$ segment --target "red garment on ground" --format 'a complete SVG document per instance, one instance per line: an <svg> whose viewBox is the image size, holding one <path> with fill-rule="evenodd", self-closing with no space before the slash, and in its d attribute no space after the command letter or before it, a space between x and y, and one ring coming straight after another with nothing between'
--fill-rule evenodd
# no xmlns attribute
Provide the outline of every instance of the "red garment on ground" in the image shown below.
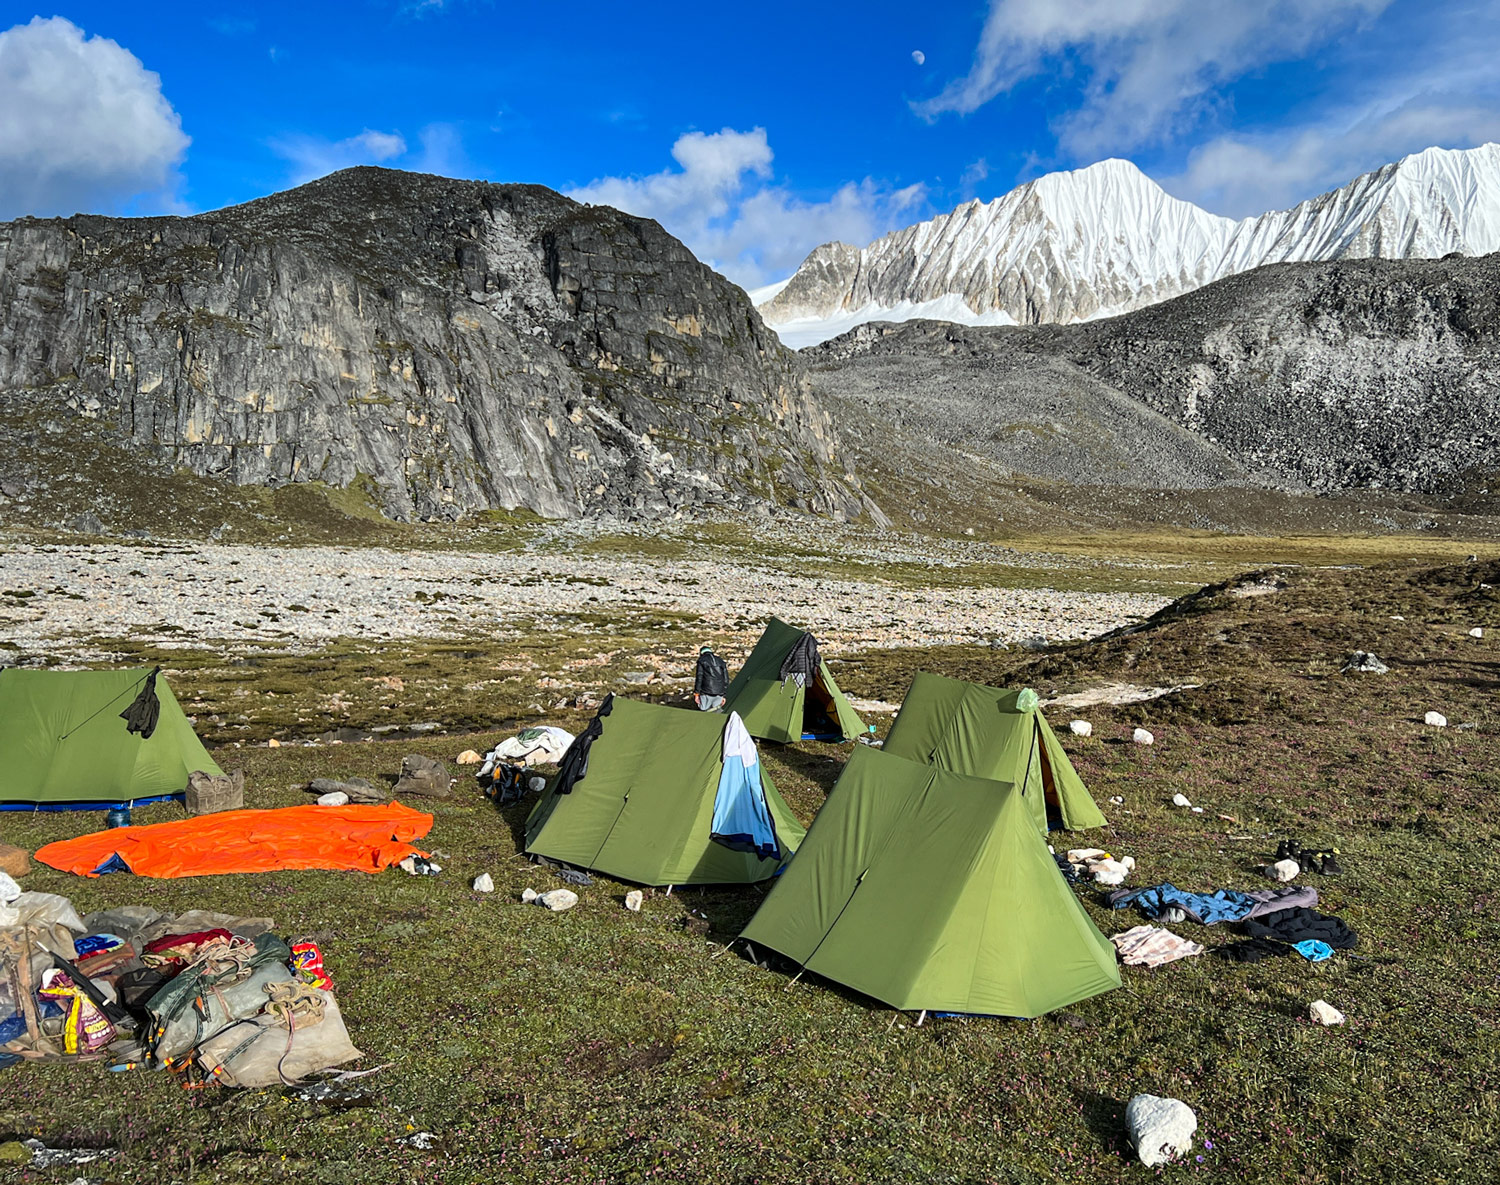
<svg viewBox="0 0 1500 1185"><path fill-rule="evenodd" d="M417 851L409 842L428 834L434 817L394 802L382 805L304 806L267 810L236 810L152 825L118 828L45 845L33 857L54 868L90 878L117 854L135 875L164 878L291 869L348 869L375 873Z"/></svg>

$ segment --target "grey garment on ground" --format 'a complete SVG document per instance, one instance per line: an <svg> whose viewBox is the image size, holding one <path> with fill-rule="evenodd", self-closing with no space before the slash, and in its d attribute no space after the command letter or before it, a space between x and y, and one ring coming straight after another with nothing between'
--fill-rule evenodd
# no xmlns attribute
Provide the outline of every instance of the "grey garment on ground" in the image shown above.
<svg viewBox="0 0 1500 1185"><path fill-rule="evenodd" d="M700 711L715 711L721 709L725 702L725 696L700 694L697 698L697 705Z"/></svg>
<svg viewBox="0 0 1500 1185"><path fill-rule="evenodd" d="M352 803L369 804L386 803L391 795L386 791L377 787L365 779L356 777L345 780L322 778L312 780L307 788L309 792L320 796L330 793L346 793Z"/></svg>
<svg viewBox="0 0 1500 1185"><path fill-rule="evenodd" d="M1300 907L1312 908L1316 906L1318 899L1317 889L1309 885L1290 885L1280 888L1270 889L1232 890L1236 894L1252 900L1254 904L1246 914L1231 919L1236 922L1289 908ZM1109 908L1124 908L1116 903L1132 897L1142 890L1122 888L1107 894L1103 900ZM1201 919L1182 910L1180 906L1172 910L1165 911L1159 920L1182 920L1187 918L1198 923ZM1182 917L1174 919L1170 916L1175 912L1180 913Z"/></svg>

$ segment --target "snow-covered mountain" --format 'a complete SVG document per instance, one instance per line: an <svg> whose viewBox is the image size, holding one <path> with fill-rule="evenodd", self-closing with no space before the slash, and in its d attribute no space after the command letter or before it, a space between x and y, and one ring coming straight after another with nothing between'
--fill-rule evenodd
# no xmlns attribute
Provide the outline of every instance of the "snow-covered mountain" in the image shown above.
<svg viewBox="0 0 1500 1185"><path fill-rule="evenodd" d="M1229 275L1270 263L1371 257L1417 258L1500 251L1500 143L1468 150L1427 149L1292 208L1238 221L1212 214L1170 195L1127 160L1107 160L1083 169L1046 175L986 204L975 200L937 218L892 233L863 249L836 242L817 247L789 279L753 294L765 319L789 346L801 347L825 340L863 322L928 317L972 324L1067 323L1114 315L1162 301Z"/></svg>

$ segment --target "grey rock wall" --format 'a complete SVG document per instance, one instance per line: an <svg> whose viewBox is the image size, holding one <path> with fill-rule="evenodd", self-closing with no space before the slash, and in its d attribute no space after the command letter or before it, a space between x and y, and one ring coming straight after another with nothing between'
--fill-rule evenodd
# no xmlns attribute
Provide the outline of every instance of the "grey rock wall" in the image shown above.
<svg viewBox="0 0 1500 1185"><path fill-rule="evenodd" d="M776 503L844 517L862 513L857 481L845 472L829 417L815 402L800 364L766 329L743 292L705 266L654 222L576 203L541 187L477 183L360 167L249 204L190 218L119 219L90 216L0 224L0 401L42 423L80 416L149 459L244 483L367 482L385 512L396 518L458 518L490 508L525 508L553 518L603 511L656 515L682 508Z"/></svg>

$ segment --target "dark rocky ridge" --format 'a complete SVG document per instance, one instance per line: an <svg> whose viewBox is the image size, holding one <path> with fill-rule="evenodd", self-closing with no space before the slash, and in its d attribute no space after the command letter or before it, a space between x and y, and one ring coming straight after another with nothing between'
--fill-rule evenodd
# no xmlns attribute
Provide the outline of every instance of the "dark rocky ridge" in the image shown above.
<svg viewBox="0 0 1500 1185"><path fill-rule="evenodd" d="M1065 326L988 328L927 321L863 325L805 354L817 366L819 387L842 400L859 400L878 414L927 426L947 442L999 461L1011 471L1075 485L1115 482L1170 488L1263 484L1320 492L1369 487L1442 495L1488 482L1500 455L1500 255L1430 261L1367 260L1273 265L1225 279L1171 301L1108 320ZM1033 446L1038 421L1054 433L1055 446L1041 451Z"/></svg>
<svg viewBox="0 0 1500 1185"><path fill-rule="evenodd" d="M602 207L586 207L541 187L470 182L360 167L246 205L187 218L122 219L93 216L0 223L0 409L44 428L82 417L144 458L247 484L322 481L341 488L364 479L381 508L394 518L457 518L489 508L524 508L553 518L603 511L656 515L681 508L775 504L849 517L868 506L841 460L829 416L815 403L798 360L767 330L743 292L707 267L655 223Z"/></svg>

